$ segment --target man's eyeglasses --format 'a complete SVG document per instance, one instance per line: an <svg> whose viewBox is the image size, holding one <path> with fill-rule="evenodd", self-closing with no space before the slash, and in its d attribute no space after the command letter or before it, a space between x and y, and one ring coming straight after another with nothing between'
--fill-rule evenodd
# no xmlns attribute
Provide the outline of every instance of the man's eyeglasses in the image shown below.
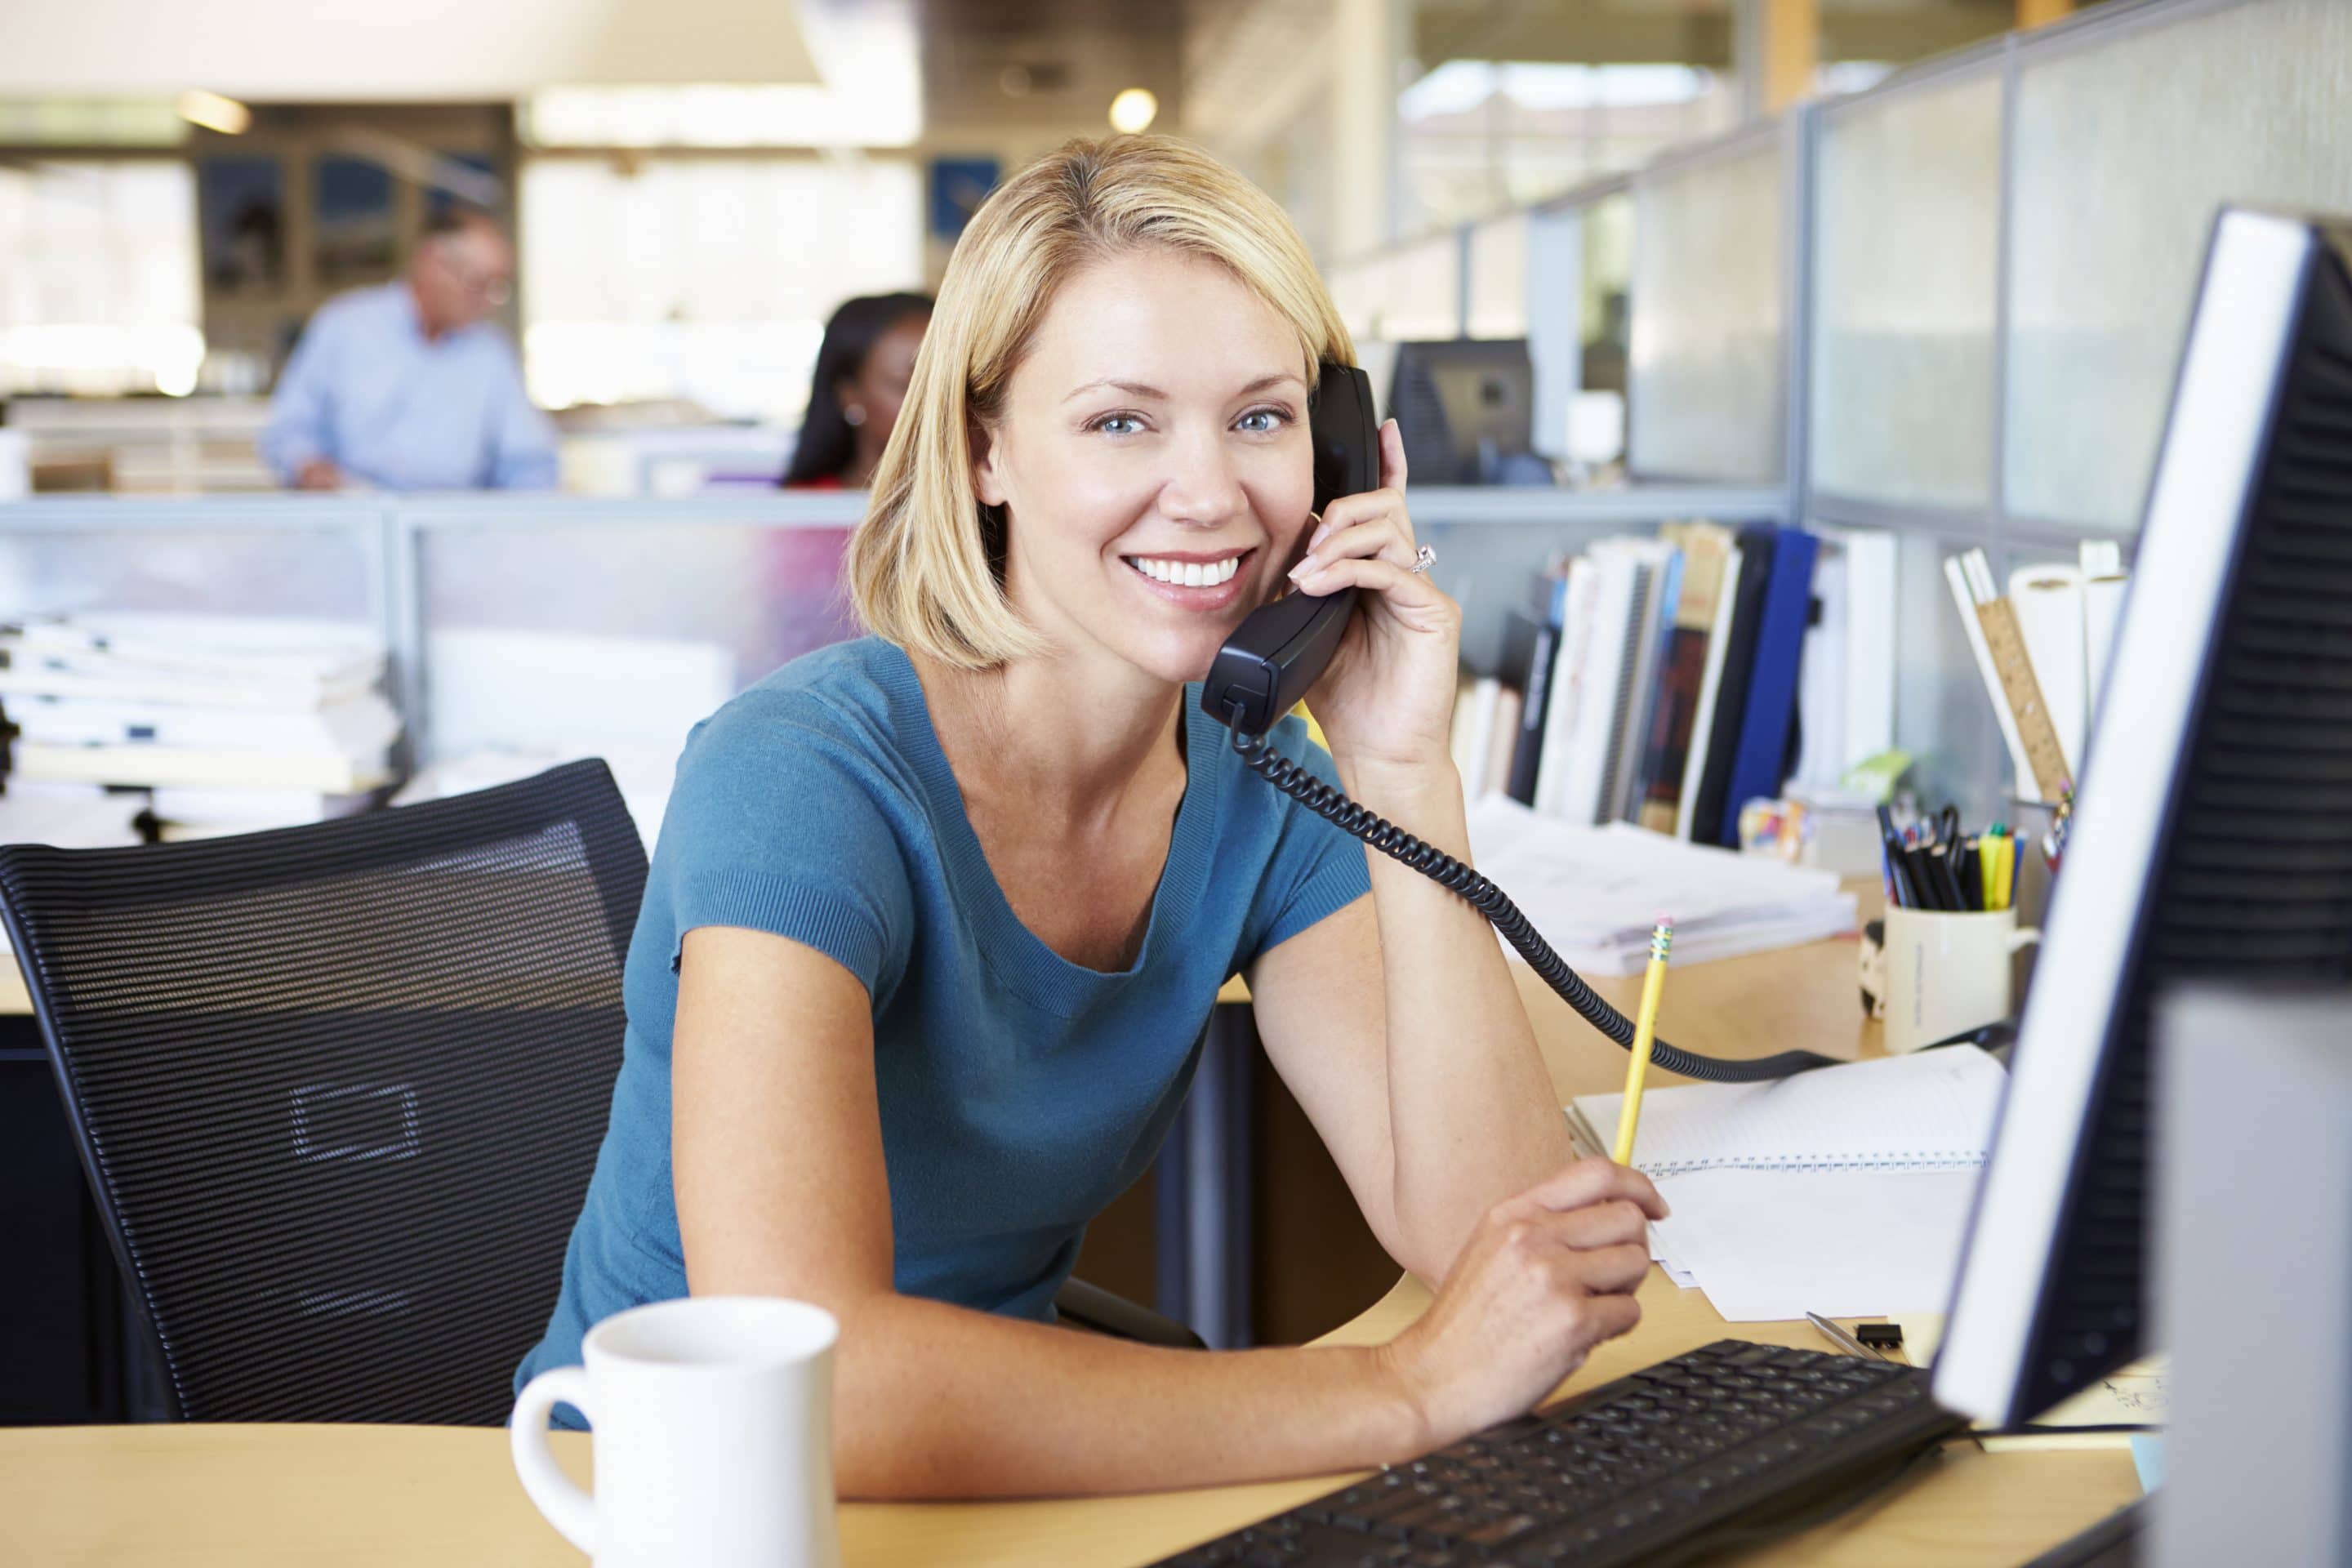
<svg viewBox="0 0 2352 1568"><path fill-rule="evenodd" d="M502 307L512 299L512 284L510 279L499 272L479 270L465 266L444 249L436 248L435 259L465 292L493 309Z"/></svg>

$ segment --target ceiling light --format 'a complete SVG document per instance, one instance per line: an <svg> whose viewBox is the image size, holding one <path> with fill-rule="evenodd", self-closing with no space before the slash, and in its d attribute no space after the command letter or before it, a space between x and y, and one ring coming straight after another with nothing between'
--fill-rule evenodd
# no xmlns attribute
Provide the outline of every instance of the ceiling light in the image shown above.
<svg viewBox="0 0 2352 1568"><path fill-rule="evenodd" d="M181 118L197 126L228 135L243 134L249 127L252 118L250 110L238 100L201 89L189 89L179 96L175 104L176 111Z"/></svg>
<svg viewBox="0 0 2352 1568"><path fill-rule="evenodd" d="M1150 126L1156 116L1158 106L1156 96L1145 88L1130 88L1121 91L1114 98L1109 108L1109 122L1117 132L1128 134L1139 133Z"/></svg>

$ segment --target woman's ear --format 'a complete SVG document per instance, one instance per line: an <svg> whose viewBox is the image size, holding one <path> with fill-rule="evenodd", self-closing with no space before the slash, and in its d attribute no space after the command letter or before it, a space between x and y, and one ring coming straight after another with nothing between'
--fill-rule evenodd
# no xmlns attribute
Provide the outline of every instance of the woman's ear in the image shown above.
<svg viewBox="0 0 2352 1568"><path fill-rule="evenodd" d="M1007 497L1000 463L1001 447L985 426L976 422L971 427L969 441L972 455L971 470L972 486L977 500L984 505L1000 507L1006 504Z"/></svg>

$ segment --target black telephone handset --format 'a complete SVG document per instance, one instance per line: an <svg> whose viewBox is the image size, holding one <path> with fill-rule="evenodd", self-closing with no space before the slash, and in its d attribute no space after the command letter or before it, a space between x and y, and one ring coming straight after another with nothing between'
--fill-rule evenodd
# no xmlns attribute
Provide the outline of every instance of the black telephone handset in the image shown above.
<svg viewBox="0 0 2352 1568"><path fill-rule="evenodd" d="M1202 687L1202 707L1231 731L1233 746L1250 771L1358 838L1425 874L1468 900L1580 1016L1629 1050L1635 1034L1631 1021L1595 993L1562 962L1506 893L1471 868L1383 819L1270 746L1267 732L1301 700L1335 655L1359 592L1351 587L1324 597L1292 593L1248 615L1219 650ZM1339 497L1370 491L1379 485L1379 431L1370 379L1359 367L1325 363L1310 402L1309 426L1314 452L1314 506L1318 512ZM1831 1063L1832 1058L1799 1050L1750 1060L1729 1061L1687 1052L1656 1039L1652 1059L1662 1069L1705 1080L1732 1082L1776 1079Z"/></svg>
<svg viewBox="0 0 2352 1568"><path fill-rule="evenodd" d="M1300 701L1335 654L1357 598L1357 589L1346 588L1325 597L1292 593L1252 613L1223 644L1202 686L1204 710L1242 735L1262 735ZM1318 513L1339 497L1368 492L1379 486L1379 429L1370 379L1360 368L1327 363L1320 367L1318 387L1309 400L1309 428L1314 467L1314 509Z"/></svg>

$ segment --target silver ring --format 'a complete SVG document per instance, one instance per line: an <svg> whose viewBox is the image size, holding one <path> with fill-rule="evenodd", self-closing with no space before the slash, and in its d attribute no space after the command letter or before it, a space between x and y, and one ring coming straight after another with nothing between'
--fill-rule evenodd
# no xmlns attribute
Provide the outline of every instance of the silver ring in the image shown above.
<svg viewBox="0 0 2352 1568"><path fill-rule="evenodd" d="M1426 574L1435 563L1436 553L1432 546L1423 543L1417 549L1413 562L1407 570L1410 574Z"/></svg>

